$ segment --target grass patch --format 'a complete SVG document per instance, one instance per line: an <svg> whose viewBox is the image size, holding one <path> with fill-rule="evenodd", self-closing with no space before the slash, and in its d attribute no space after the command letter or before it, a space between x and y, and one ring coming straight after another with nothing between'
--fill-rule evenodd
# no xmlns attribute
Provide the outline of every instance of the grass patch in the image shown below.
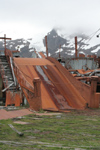
<svg viewBox="0 0 100 150"><path fill-rule="evenodd" d="M96 115L94 111L98 111L93 109L91 114L88 112L84 111L75 111L68 113L62 113L60 117L56 115L57 116L37 116L33 114L26 116L25 117L20 119L20 121L27 122L30 124L20 124L14 123L14 119L2 120L0 120L0 149L9 149L20 150L24 148L25 150L29 149L44 150L49 150L70 149L74 150L79 148L84 149L95 150L99 150L100 148L100 116L100 109ZM24 133L24 136L21 137L14 131L8 126L8 124L12 124L17 130ZM35 118L39 118L36 121Z"/></svg>

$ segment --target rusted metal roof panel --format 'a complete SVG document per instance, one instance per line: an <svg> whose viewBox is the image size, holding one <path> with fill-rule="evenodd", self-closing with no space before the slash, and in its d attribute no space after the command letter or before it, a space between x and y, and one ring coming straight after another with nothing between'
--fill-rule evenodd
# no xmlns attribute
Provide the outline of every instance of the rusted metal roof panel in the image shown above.
<svg viewBox="0 0 100 150"><path fill-rule="evenodd" d="M90 97L90 87L87 85L81 82L76 80L71 74L70 72L69 74L69 71L63 67L62 66L59 62L54 59L55 58L48 57L48 61L49 60L54 63L56 67L58 70L62 75L63 76L70 81L70 85L71 84L78 90L76 91L80 91L79 92L84 99L88 102L88 101Z"/></svg>
<svg viewBox="0 0 100 150"><path fill-rule="evenodd" d="M49 67L51 66L43 66L39 67L41 66L36 66L36 70L39 76L43 83L45 88L47 91L49 95L49 96L56 106L57 106L58 110L72 109L68 104L65 98L64 97L55 85L53 79L52 81L52 76L54 75L50 75Z"/></svg>
<svg viewBox="0 0 100 150"><path fill-rule="evenodd" d="M29 65L27 66L31 65L35 65L33 66L40 65L40 66L43 65L41 66L48 65L55 65L48 60L44 58L39 59L41 58L14 58L14 62L18 64L16 65Z"/></svg>
<svg viewBox="0 0 100 150"><path fill-rule="evenodd" d="M36 59L30 58L14 58L14 63L17 65L19 69L23 74L26 80L33 86L33 79L37 77L39 77L41 80L41 91L42 109L44 109L56 111L60 111L70 109L84 109L86 106L87 101L86 101L85 97L87 96L83 96L82 93L79 92L83 90L81 90L77 89L83 84L79 84L80 81L78 81L63 67L55 60L50 58L44 59L34 58ZM77 86L74 85L78 84L77 85ZM65 70L62 69L64 68ZM82 86L81 89L83 88Z"/></svg>
<svg viewBox="0 0 100 150"><path fill-rule="evenodd" d="M54 83L55 86L60 93L60 95L61 95L66 99L62 99L62 104L61 102L62 106L64 104L63 108L69 109L67 108L69 108L68 106L72 107L73 108L84 108L84 104L87 102L80 96L80 94L76 89L70 82L68 79L63 76L62 75L56 68L52 66L48 66L47 72L51 79L52 83Z"/></svg>

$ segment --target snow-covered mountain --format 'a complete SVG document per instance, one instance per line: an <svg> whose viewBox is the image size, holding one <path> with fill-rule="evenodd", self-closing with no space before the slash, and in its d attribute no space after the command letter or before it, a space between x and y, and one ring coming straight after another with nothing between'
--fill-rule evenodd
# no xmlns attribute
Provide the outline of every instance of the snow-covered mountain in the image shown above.
<svg viewBox="0 0 100 150"><path fill-rule="evenodd" d="M97 38L97 36L100 32L100 29L93 33L94 34L88 35L82 33L80 34L71 34L73 35L62 34L59 30L53 29L51 31L47 33L48 47L49 56L58 58L59 56L59 48L60 50L60 56L65 58L68 57L74 57L75 53L75 36L77 36L77 43L78 53L81 53L87 55L91 55L96 54L94 55L100 56L100 38ZM19 46L20 52L20 56L23 57L33 57L33 51L35 50L39 51L43 51L45 53L46 50L45 45L45 36L43 35L36 38L23 39L23 38L18 39L9 41L7 41L7 48L11 50L16 50ZM4 45L3 41L0 41L0 50L2 50L4 49ZM61 45L61 49L60 47Z"/></svg>
<svg viewBox="0 0 100 150"><path fill-rule="evenodd" d="M60 53L61 57L74 57L75 55L75 36L77 36L77 42L78 54L83 54L87 56L88 55L95 55L100 56L100 38L97 38L97 36L100 32L99 30L92 34L88 36L88 35L82 33L80 34L76 34L70 35L66 37L66 34L65 36L53 29L52 31L48 33L47 38L48 36L48 50L52 57L58 57L59 55L59 48L61 44ZM44 41L44 46L45 44L45 39Z"/></svg>

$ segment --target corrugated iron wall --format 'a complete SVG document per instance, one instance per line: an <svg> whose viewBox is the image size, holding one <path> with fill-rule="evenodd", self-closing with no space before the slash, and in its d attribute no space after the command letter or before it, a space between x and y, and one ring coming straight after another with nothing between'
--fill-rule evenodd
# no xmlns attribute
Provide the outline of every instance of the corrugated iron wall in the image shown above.
<svg viewBox="0 0 100 150"><path fill-rule="evenodd" d="M65 67L68 69L75 69L73 70L82 69L87 70L88 69L92 69L90 70L98 68L98 64L97 61L94 60L94 58L87 58L83 57L85 58L67 58L65 62Z"/></svg>

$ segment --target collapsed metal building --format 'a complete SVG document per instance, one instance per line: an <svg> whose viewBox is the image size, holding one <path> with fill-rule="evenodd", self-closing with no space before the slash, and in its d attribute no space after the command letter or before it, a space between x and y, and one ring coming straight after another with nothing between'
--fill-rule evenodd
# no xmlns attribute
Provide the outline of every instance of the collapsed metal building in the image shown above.
<svg viewBox="0 0 100 150"><path fill-rule="evenodd" d="M75 109L84 109L88 107L93 108L99 108L100 93L96 92L98 77L91 77L91 85L88 85L81 82L74 77L72 75L68 70L61 65L58 61L53 58L49 57L45 58L44 59L40 52L40 54L42 58L26 58L14 57L15 52L13 52L5 48L5 51L4 56L0 55L0 72L1 76L0 89L1 87L0 94L0 102L5 104L5 106L13 105L18 106L19 106L24 103L28 102L30 109L35 110L41 110L39 109L54 111L63 111Z"/></svg>

